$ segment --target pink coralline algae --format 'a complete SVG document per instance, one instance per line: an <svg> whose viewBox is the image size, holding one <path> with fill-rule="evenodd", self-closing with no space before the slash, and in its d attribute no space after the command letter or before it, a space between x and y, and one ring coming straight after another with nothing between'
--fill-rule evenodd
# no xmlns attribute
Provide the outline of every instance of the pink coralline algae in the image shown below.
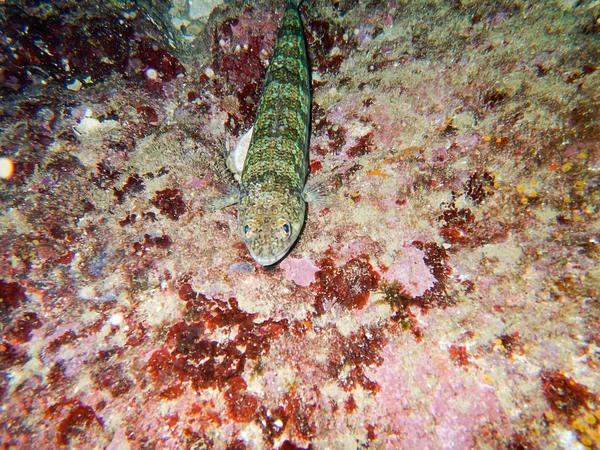
<svg viewBox="0 0 600 450"><path fill-rule="evenodd" d="M319 270L310 259L302 258L292 258L290 257L281 262L280 267L285 270L285 276L287 280L292 281L299 286L308 287L315 279L315 275Z"/></svg>
<svg viewBox="0 0 600 450"><path fill-rule="evenodd" d="M436 281L436 279L431 272L429 267L425 264L424 259L425 253L421 250L412 246L408 246L399 251L396 259L382 277L389 282L399 282L403 287L405 292L414 297L422 296L426 291L432 288Z"/></svg>

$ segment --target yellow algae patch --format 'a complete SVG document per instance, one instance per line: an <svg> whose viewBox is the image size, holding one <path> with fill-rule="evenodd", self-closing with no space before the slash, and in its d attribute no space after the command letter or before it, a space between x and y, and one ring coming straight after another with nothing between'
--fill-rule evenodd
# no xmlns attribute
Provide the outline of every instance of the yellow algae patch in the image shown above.
<svg viewBox="0 0 600 450"><path fill-rule="evenodd" d="M376 169L367 170L366 174L370 176L377 176L388 177L392 176L392 175L384 171L383 171L379 168L374 168Z"/></svg>
<svg viewBox="0 0 600 450"><path fill-rule="evenodd" d="M587 435L583 435L582 437L581 435L580 441L582 444L589 447L592 446L593 442L591 438Z"/></svg>
<svg viewBox="0 0 600 450"><path fill-rule="evenodd" d="M578 418L572 423L572 427L578 431L583 432L587 430L587 427L580 418Z"/></svg>
<svg viewBox="0 0 600 450"><path fill-rule="evenodd" d="M419 152L423 148L418 146L411 146L399 150L397 154L384 158L383 163L387 165L402 161L411 155L411 154Z"/></svg>
<svg viewBox="0 0 600 450"><path fill-rule="evenodd" d="M522 194L521 203L523 204L527 204L529 199L537 198L539 196L538 187L539 182L536 180L530 182L517 185L516 189L518 193Z"/></svg>

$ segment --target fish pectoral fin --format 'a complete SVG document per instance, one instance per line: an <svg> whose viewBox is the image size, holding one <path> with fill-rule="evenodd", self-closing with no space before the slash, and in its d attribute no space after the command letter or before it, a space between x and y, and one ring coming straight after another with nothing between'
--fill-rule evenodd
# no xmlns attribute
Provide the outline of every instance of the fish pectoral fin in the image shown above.
<svg viewBox="0 0 600 450"><path fill-rule="evenodd" d="M240 192L238 187L231 185L226 185L225 187L220 189L220 193L215 197L211 199L208 203L208 208L211 210L219 210L238 203L239 197Z"/></svg>
<svg viewBox="0 0 600 450"><path fill-rule="evenodd" d="M322 181L317 182L309 179L304 188L302 195L305 202L309 203L320 208L324 208L332 206L333 202L332 193L330 187Z"/></svg>

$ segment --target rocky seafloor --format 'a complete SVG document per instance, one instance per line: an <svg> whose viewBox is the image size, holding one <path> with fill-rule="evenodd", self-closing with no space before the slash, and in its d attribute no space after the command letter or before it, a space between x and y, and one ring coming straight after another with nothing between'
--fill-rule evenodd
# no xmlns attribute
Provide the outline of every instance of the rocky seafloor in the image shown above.
<svg viewBox="0 0 600 450"><path fill-rule="evenodd" d="M32 1L0 4L0 158L15 170L0 180L0 448L175 449L577 449L600 448L600 230L598 217L600 162L599 60L600 1L524 1L304 1L301 9L313 72L311 177L331 190L328 207L310 207L305 230L290 256L271 270L255 266L236 230L236 207L214 212L207 206L226 181L221 156L252 124L284 2L208 2L209 17L186 17L185 2L80 2L61 0L48 4Z"/></svg>

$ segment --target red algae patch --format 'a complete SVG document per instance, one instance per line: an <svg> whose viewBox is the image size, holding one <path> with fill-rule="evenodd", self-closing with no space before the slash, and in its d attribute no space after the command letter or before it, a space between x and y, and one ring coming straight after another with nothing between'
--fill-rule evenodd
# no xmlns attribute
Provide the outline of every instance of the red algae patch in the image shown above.
<svg viewBox="0 0 600 450"><path fill-rule="evenodd" d="M254 396L247 393L246 390L247 386L242 377L234 377L228 381L225 396L227 407L229 417L236 422L241 423L251 422L257 413L258 399Z"/></svg>
<svg viewBox="0 0 600 450"><path fill-rule="evenodd" d="M125 200L126 196L142 192L145 188L145 183L141 177L137 174L131 174L128 178L122 188L120 189L113 188L113 192L117 200L121 205Z"/></svg>
<svg viewBox="0 0 600 450"><path fill-rule="evenodd" d="M367 376L367 368L381 365L383 361L381 354L383 348L385 344L385 340L382 333L374 329L362 329L346 337L340 337L340 339L333 342L327 370L328 374L334 379L338 381L344 390L351 391L360 386L367 391L372 393L380 391L380 386Z"/></svg>
<svg viewBox="0 0 600 450"><path fill-rule="evenodd" d="M598 396L586 386L580 383L558 371L544 370L540 373L543 394L551 409L544 413L545 420L550 424L557 422L569 428L576 438L578 442L588 448L597 448L600 443L600 405Z"/></svg>
<svg viewBox="0 0 600 450"><path fill-rule="evenodd" d="M469 243L471 236L475 229L475 216L471 210L467 208L457 208L454 201L446 206L439 218L442 224L440 231L440 235L452 244L464 244Z"/></svg>
<svg viewBox="0 0 600 450"><path fill-rule="evenodd" d="M521 353L523 349L522 348L520 333L515 331L509 334L502 334L497 338L495 343L497 348L506 354L508 357L512 357L514 352Z"/></svg>
<svg viewBox="0 0 600 450"><path fill-rule="evenodd" d="M244 371L246 362L257 360L268 355L272 341L276 340L288 328L287 321L268 320L258 323L254 322L256 315L247 313L240 310L235 299L231 299L227 302L217 299L210 299L194 291L189 283L183 283L179 289L179 297L186 302L186 320L178 322L168 328L164 347L154 350L148 362L148 373L159 391L169 387L175 382L190 382L195 390L199 390L216 387L228 392L226 396L233 399L232 415L244 415L246 410L245 404L251 401L243 392L239 378ZM212 333L218 330L230 330L234 333L226 339L214 339Z"/></svg>
<svg viewBox="0 0 600 450"><path fill-rule="evenodd" d="M465 346L452 344L449 349L450 358L456 365L461 367L465 367L469 364L469 360L467 350Z"/></svg>
<svg viewBox="0 0 600 450"><path fill-rule="evenodd" d="M452 272L451 268L447 262L449 256L444 247L432 242L426 242L414 241L413 245L424 252L424 262L429 267L431 274L435 277L436 281L434 285L423 294L415 299L415 304L424 309L435 307L445 308L456 304L456 300L449 295L447 291L446 284Z"/></svg>
<svg viewBox="0 0 600 450"><path fill-rule="evenodd" d="M590 392L588 388L572 379L559 372L547 371L543 371L541 375L543 394L554 412L570 417L574 416L583 409L591 409L592 406L598 407L598 400L597 396Z"/></svg>
<svg viewBox="0 0 600 450"><path fill-rule="evenodd" d="M472 200L475 204L479 205L483 203L488 196L494 195L495 177L486 170L479 172L472 173L465 185L464 184L465 195Z"/></svg>
<svg viewBox="0 0 600 450"><path fill-rule="evenodd" d="M97 416L93 408L76 400L64 419L58 425L56 437L56 443L65 446L70 444L72 440L81 436L89 433L89 428L96 424L103 428L103 420Z"/></svg>
<svg viewBox="0 0 600 450"><path fill-rule="evenodd" d="M392 310L393 314L390 319L394 322L399 323L404 330L410 330L418 342L422 342L423 333L417 322L416 315L411 311L410 307L414 301L413 297L405 292L403 286L397 282L388 283L384 282L382 285L382 292L384 296L384 301L388 303Z"/></svg>
<svg viewBox="0 0 600 450"><path fill-rule="evenodd" d="M167 216L172 220L178 220L181 215L185 213L187 209L184 201L182 192L177 189L165 189L161 191L157 191L154 198L150 200L150 203L159 209L160 213Z"/></svg>
<svg viewBox="0 0 600 450"><path fill-rule="evenodd" d="M21 306L26 301L25 290L18 282L7 282L3 280L0 280L0 320L4 319L11 311Z"/></svg>
<svg viewBox="0 0 600 450"><path fill-rule="evenodd" d="M305 33L310 56L313 63L321 74L329 73L337 75L344 60L349 57L352 51L356 49L358 43L352 34L349 35L339 24L328 20L323 20L319 18L311 18L305 22Z"/></svg>
<svg viewBox="0 0 600 450"><path fill-rule="evenodd" d="M6 336L19 343L28 342L31 338L33 330L38 329L43 325L37 314L33 312L26 312L15 320L6 330Z"/></svg>
<svg viewBox="0 0 600 450"><path fill-rule="evenodd" d="M373 268L367 255L361 255L352 259L340 267L336 267L332 258L325 258L318 263L319 270L316 274L315 287L317 292L315 308L318 314L322 314L334 304L338 304L348 309L361 309L365 307L370 296L370 292L376 290L379 284L380 276Z"/></svg>
<svg viewBox="0 0 600 450"><path fill-rule="evenodd" d="M355 145L346 150L346 154L351 158L357 158L365 155L375 150L374 133L370 132L365 135L359 138Z"/></svg>

